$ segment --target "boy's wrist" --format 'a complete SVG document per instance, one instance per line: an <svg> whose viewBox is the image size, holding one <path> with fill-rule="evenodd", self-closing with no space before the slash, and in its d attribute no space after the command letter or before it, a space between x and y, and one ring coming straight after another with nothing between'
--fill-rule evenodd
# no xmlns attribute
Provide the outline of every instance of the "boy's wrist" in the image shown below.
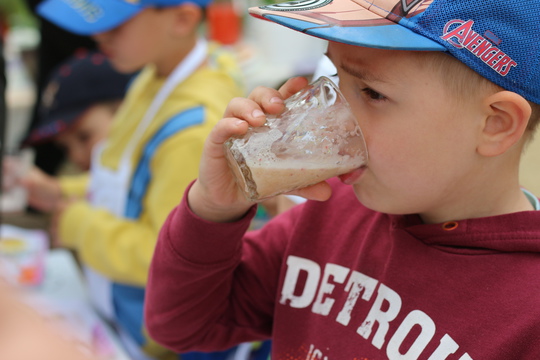
<svg viewBox="0 0 540 360"><path fill-rule="evenodd" d="M233 205L222 208L218 206L214 203L209 201L197 179L189 189L187 195L187 205L192 212L203 220L219 223L233 222L239 220L244 217L249 210L254 204L243 204Z"/></svg>

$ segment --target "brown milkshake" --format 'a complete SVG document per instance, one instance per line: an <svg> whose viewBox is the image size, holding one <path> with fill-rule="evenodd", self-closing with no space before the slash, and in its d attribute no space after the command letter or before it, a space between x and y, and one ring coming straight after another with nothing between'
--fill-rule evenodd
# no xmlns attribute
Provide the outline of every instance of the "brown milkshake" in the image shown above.
<svg viewBox="0 0 540 360"><path fill-rule="evenodd" d="M274 156L258 156L252 153L242 153L236 152L236 162L240 166L232 168L241 188L245 191L247 198L253 201L258 201L290 191L308 186L348 172L358 168L365 164L366 160L361 153L354 157L348 156L335 156L312 159L308 162L304 159L293 159L289 158L281 159ZM229 152L229 156L233 155Z"/></svg>
<svg viewBox="0 0 540 360"><path fill-rule="evenodd" d="M350 166L337 166L333 163L326 166L317 164L287 164L287 162L282 163L275 163L271 165L250 165L251 176L256 185L256 190L259 199L262 199L286 192L312 185L338 175L340 175L362 166L362 163L356 164L351 163Z"/></svg>

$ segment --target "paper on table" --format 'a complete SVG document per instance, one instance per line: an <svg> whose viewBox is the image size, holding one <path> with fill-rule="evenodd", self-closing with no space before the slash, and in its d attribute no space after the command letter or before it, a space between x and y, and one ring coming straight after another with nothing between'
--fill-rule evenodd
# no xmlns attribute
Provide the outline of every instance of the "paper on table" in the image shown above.
<svg viewBox="0 0 540 360"><path fill-rule="evenodd" d="M41 230L37 230L25 229L10 225L2 224L0 227L0 277L4 278L10 283L16 285L35 286L41 284L44 278L44 259L49 247L49 240L45 231Z"/></svg>

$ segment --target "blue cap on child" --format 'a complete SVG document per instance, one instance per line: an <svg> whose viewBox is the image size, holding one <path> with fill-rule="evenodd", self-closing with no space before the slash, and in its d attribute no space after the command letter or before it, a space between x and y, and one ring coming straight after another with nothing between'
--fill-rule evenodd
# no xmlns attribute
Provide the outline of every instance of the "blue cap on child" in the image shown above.
<svg viewBox="0 0 540 360"><path fill-rule="evenodd" d="M202 7L207 6L212 0L45 0L38 5L37 10L38 14L55 24L73 33L81 35L91 35L110 30L120 25L132 17L145 8L150 7L164 7L178 5L184 3L192 3Z"/></svg>
<svg viewBox="0 0 540 360"><path fill-rule="evenodd" d="M446 51L484 77L507 90L518 93L531 102L540 103L540 32L538 12L540 8L540 0L333 0L299 0L286 3L251 8L250 13L254 16L269 20L313 36L337 42L373 48L403 50Z"/></svg>
<svg viewBox="0 0 540 360"><path fill-rule="evenodd" d="M122 100L133 75L117 72L103 54L98 52L82 50L77 53L62 63L52 72L44 89L38 111L38 121L35 127L23 143L29 144L43 142L74 125L84 112L93 105L104 102Z"/></svg>

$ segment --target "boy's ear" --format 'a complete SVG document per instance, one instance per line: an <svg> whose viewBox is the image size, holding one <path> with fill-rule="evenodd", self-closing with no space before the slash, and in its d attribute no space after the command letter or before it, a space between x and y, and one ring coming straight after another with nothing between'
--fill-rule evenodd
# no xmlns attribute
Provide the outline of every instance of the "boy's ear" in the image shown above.
<svg viewBox="0 0 540 360"><path fill-rule="evenodd" d="M176 34L181 35L188 35L196 31L201 21L202 21L203 13L202 9L199 6L189 2L187 2L174 7L175 21L175 26L174 30Z"/></svg>
<svg viewBox="0 0 540 360"><path fill-rule="evenodd" d="M515 144L519 142L525 132L532 110L528 102L523 97L516 93L508 91L501 91L486 97L486 103L489 107L482 131L482 137L477 149L480 154L484 156L496 156L502 154Z"/></svg>

